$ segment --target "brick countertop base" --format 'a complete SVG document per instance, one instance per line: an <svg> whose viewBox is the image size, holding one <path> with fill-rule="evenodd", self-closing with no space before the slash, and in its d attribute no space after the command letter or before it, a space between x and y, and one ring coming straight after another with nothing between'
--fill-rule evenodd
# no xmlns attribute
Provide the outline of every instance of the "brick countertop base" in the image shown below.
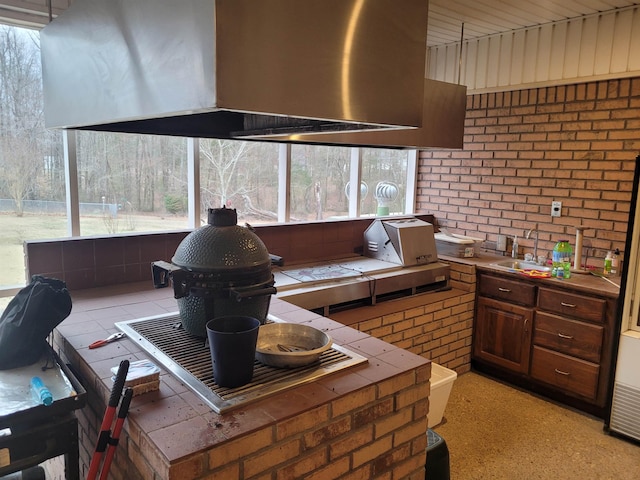
<svg viewBox="0 0 640 480"><path fill-rule="evenodd" d="M162 371L160 390L135 397L111 469L112 478L121 479L278 478L344 478L355 473L360 478L424 478L430 361L334 321L273 298L270 312L288 322L305 323L328 332L334 341L368 358L368 363L345 370L245 405L224 414L217 414L187 387L169 373ZM114 322L178 311L171 289L152 290L146 282L72 292L73 312L55 331L55 349L74 367L88 392L88 404L79 414L81 449L81 473L86 474L112 383L110 369L124 359L135 360L149 357L134 342L124 339L97 349L88 349L89 344L116 331Z"/></svg>

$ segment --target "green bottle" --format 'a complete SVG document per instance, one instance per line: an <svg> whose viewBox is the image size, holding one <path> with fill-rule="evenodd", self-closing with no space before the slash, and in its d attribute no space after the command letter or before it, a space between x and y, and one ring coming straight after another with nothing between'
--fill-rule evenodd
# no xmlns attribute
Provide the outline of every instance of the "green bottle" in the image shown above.
<svg viewBox="0 0 640 480"><path fill-rule="evenodd" d="M554 247L552 254L552 277L561 278L570 278L571 274L571 266L572 248L568 241L569 240L559 240Z"/></svg>

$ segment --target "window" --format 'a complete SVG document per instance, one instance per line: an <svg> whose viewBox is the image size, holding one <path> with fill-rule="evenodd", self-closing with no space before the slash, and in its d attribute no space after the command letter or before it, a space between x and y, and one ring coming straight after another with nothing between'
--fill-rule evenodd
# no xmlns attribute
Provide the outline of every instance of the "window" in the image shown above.
<svg viewBox="0 0 640 480"><path fill-rule="evenodd" d="M362 150L362 181L368 186L369 194L363 201L363 213L373 215L405 214L405 206L404 197L406 193L408 180L407 175L408 164L406 151L382 149L375 149L367 148Z"/></svg>
<svg viewBox="0 0 640 480"><path fill-rule="evenodd" d="M344 147L297 145L292 145L291 150L290 221L295 222L326 220L334 218L345 218L348 214L348 199L345 192L345 187L349 181L350 163L351 154L350 148Z"/></svg>
<svg viewBox="0 0 640 480"><path fill-rule="evenodd" d="M61 133L46 131L43 126L40 57L37 32L16 28L0 26L0 259L4 268L2 287L20 286L25 283L23 244L25 238L46 238L63 236L66 230L64 181L65 176L62 151ZM5 295L13 295L18 287L7 289Z"/></svg>
<svg viewBox="0 0 640 480"><path fill-rule="evenodd" d="M153 231L187 228L187 169L186 140L182 138L160 136L78 131L76 138L77 164L77 178L79 209L80 234L84 236Z"/></svg>
<svg viewBox="0 0 640 480"><path fill-rule="evenodd" d="M0 254L5 270L0 290L0 310L25 282L23 242L27 240L81 235L86 236L192 228L205 222L207 208L225 206L237 209L240 222L263 223L325 221L334 219L381 214L412 214L415 179L416 152L331 146L285 145L267 142L201 139L79 131L60 132L44 129L38 32L16 27L0 26ZM67 173L70 180L67 188L65 181Z"/></svg>
<svg viewBox="0 0 640 480"><path fill-rule="evenodd" d="M249 142L209 139L200 139L200 203L202 212L206 212L208 208L218 208L224 206L237 209L239 221L255 224L278 222L278 170L279 148L277 144L258 142Z"/></svg>

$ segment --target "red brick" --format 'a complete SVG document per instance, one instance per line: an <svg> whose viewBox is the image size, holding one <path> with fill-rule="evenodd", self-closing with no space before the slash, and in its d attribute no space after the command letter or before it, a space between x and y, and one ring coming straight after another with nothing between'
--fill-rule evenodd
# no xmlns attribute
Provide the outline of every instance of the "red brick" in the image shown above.
<svg viewBox="0 0 640 480"><path fill-rule="evenodd" d="M345 416L327 425L321 427L311 432L305 434L303 438L305 448L312 448L338 437L352 429L352 421L350 416Z"/></svg>
<svg viewBox="0 0 640 480"><path fill-rule="evenodd" d="M331 406L332 416L335 418L346 413L354 410L359 406L367 405L376 399L376 389L374 385L354 392L346 397L341 398L333 402Z"/></svg>
<svg viewBox="0 0 640 480"><path fill-rule="evenodd" d="M277 480L292 480L305 477L306 474L313 472L327 465L328 463L328 456L326 448L322 448L305 455L293 463L276 471L276 476Z"/></svg>
<svg viewBox="0 0 640 480"><path fill-rule="evenodd" d="M328 406L323 406L321 407L301 414L290 420L286 420L279 423L276 427L276 440L279 441L285 438L309 429L326 422L329 418Z"/></svg>
<svg viewBox="0 0 640 480"><path fill-rule="evenodd" d="M330 463L330 464L311 473L304 478L307 480L324 480L329 479L344 478L343 475L350 471L350 461L348 457L344 457ZM232 479L236 477L228 477Z"/></svg>
<svg viewBox="0 0 640 480"><path fill-rule="evenodd" d="M353 467L359 467L374 460L390 451L392 447L392 436L386 436L354 452L352 456L353 460Z"/></svg>
<svg viewBox="0 0 640 480"><path fill-rule="evenodd" d="M329 457L332 462L339 458L372 442L374 438L374 425L368 425L356 432L343 439L340 439L330 444L329 449Z"/></svg>
<svg viewBox="0 0 640 480"><path fill-rule="evenodd" d="M301 453L301 441L296 439L286 443L276 444L267 450L255 455L247 457L243 462L244 477L250 477L271 469L286 461L296 457Z"/></svg>
<svg viewBox="0 0 640 480"><path fill-rule="evenodd" d="M215 451L211 451L209 458L209 464L211 468L217 468L231 461L239 459L248 454L256 452L273 444L273 433L271 428L267 428L252 433L239 439L228 443L225 449L225 458L221 458L219 454Z"/></svg>
<svg viewBox="0 0 640 480"><path fill-rule="evenodd" d="M394 405L393 398L389 397L383 401L361 410L353 414L353 427L356 429L376 421L378 418L386 416L393 411Z"/></svg>
<svg viewBox="0 0 640 480"><path fill-rule="evenodd" d="M372 473L375 477L388 470L395 464L409 458L410 454L410 445L405 444L395 449L387 452L382 455L380 455L374 460L372 468Z"/></svg>

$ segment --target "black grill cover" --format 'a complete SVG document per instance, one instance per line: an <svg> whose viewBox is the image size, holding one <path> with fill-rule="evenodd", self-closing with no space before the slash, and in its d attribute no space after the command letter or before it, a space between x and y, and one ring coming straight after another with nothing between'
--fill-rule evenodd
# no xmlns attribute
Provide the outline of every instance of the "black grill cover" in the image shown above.
<svg viewBox="0 0 640 480"><path fill-rule="evenodd" d="M39 359L46 344L46 337L70 314L72 307L71 297L64 282L60 280L38 276L33 276L30 283L22 289L18 293L10 302L0 318L0 370L10 369L33 364Z"/></svg>

